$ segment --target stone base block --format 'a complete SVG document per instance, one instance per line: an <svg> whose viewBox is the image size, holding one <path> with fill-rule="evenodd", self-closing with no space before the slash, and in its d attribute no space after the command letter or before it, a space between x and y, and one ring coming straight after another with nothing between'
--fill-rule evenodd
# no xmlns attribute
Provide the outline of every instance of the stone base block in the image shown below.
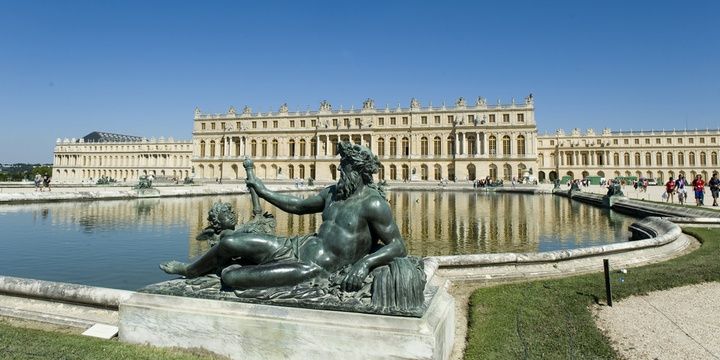
<svg viewBox="0 0 720 360"><path fill-rule="evenodd" d="M426 359L448 359L452 350L455 327L454 300L442 287L434 296L425 314L420 318L377 315L230 302L140 293L136 293L128 300L120 304L120 341L165 347L202 348L235 359L385 359L389 358Z"/></svg>

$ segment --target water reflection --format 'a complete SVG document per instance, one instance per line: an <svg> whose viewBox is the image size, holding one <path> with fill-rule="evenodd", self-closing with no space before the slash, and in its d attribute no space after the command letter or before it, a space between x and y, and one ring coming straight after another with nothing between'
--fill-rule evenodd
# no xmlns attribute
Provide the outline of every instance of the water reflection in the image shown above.
<svg viewBox="0 0 720 360"><path fill-rule="evenodd" d="M0 205L0 229L4 234L0 243L0 274L132 289L168 278L155 267L161 261L174 258L182 260L192 258L207 250L207 244L193 239L206 225L207 212L215 201L231 202L242 221L248 219L252 206L249 196L209 197L15 205ZM421 256L481 253L546 251L612 243L627 239L627 226L634 220L625 216L558 197L533 195L438 192L390 192L388 196L397 224L406 241L410 253ZM300 216L285 213L264 202L263 208L277 217L277 234L294 235L314 232L322 221L320 214Z"/></svg>

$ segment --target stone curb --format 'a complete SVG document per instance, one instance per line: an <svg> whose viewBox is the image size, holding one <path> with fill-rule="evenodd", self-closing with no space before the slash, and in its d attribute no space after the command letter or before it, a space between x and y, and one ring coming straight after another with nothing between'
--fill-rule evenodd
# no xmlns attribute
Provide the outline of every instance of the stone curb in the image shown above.
<svg viewBox="0 0 720 360"><path fill-rule="evenodd" d="M97 306L108 308L117 309L121 302L128 299L134 292L125 290L114 289L58 282L22 278L6 276L0 276L0 293L42 299L55 300L59 301Z"/></svg>

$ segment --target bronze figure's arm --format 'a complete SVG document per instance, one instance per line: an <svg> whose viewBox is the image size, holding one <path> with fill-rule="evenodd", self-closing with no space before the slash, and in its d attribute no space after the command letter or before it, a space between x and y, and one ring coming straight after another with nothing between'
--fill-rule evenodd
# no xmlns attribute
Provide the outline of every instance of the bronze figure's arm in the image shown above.
<svg viewBox="0 0 720 360"><path fill-rule="evenodd" d="M245 181L248 187L255 190L258 196L264 199L284 211L289 213L301 215L322 212L324 208L325 198L329 193L329 189L323 189L320 193L304 199L297 197L272 191L266 188L262 181L256 178L252 178Z"/></svg>

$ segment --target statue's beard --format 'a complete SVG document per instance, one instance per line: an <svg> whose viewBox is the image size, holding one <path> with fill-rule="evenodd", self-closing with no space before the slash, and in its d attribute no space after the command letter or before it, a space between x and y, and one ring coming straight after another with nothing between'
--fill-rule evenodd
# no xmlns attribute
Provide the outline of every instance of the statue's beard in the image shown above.
<svg viewBox="0 0 720 360"><path fill-rule="evenodd" d="M362 184L362 178L360 174L356 171L352 170L347 172L341 168L340 177L336 187L336 193L338 198L342 200L346 199L354 193Z"/></svg>

